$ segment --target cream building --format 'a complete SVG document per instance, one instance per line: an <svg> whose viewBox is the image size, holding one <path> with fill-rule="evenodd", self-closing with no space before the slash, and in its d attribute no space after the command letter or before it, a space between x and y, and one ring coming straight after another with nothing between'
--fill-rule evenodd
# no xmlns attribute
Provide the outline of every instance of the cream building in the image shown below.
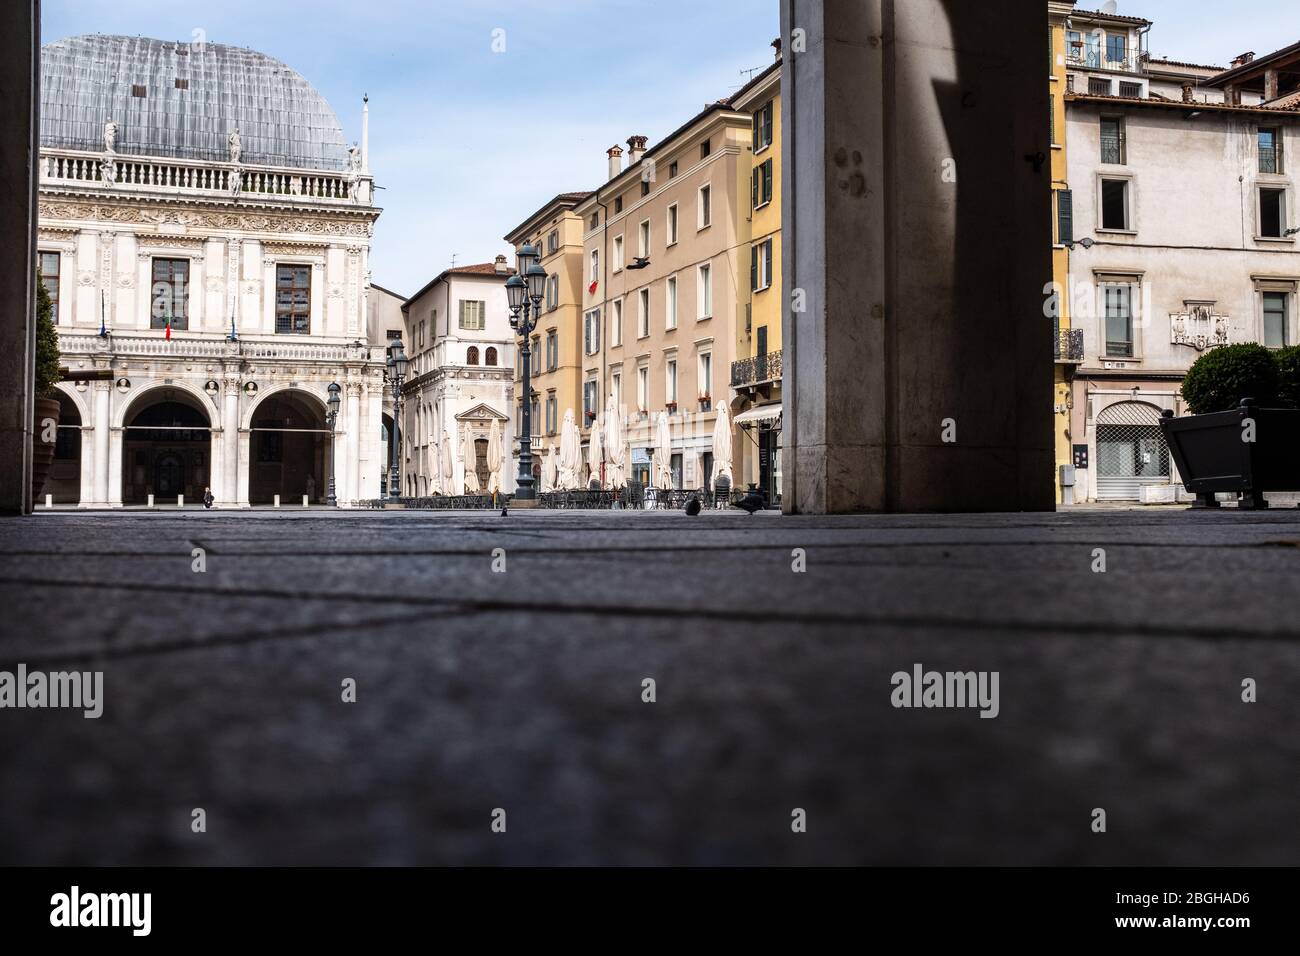
<svg viewBox="0 0 1300 956"><path fill-rule="evenodd" d="M495 262L457 267L445 270L403 304L404 346L411 363L404 385L400 434L402 451L401 481L403 494L410 497L466 494L466 472L474 476L467 493L488 492L488 445L493 422L500 428L503 456L500 476L504 493L514 493L516 469L510 455L515 431L509 412L514 402L515 347L504 284L513 271L502 255ZM446 477L443 457L449 450L452 468L450 482Z"/></svg>
<svg viewBox="0 0 1300 956"><path fill-rule="evenodd" d="M512 230L504 239L517 248L528 242L541 250L540 264L548 274L542 313L532 334L530 384L533 392L531 422L534 440L534 473L540 478L541 463L537 456L541 449L558 445L560 427L567 411L573 411L577 421L589 423L593 384L585 385L582 374L583 358L582 322L583 288L584 222L574 209L591 194L583 191L560 194ZM522 366L518 357L515 363L515 429L518 434L522 428Z"/></svg>
<svg viewBox="0 0 1300 956"><path fill-rule="evenodd" d="M1296 310L1300 279L1295 184L1290 157L1300 150L1300 117L1274 78L1267 105L1251 105L1268 69L1289 77L1300 62L1300 52L1261 64L1257 78L1244 64L1200 84L1211 89L1234 88L1226 103L1193 94L1176 100L1157 95L1113 95L1076 92L1068 98L1069 182L1073 200L1071 287L1073 325L1083 331L1083 357L1073 381L1072 418L1079 500L1173 500L1178 482L1157 422L1164 409L1183 414L1180 383L1190 364L1207 349L1242 341L1278 347L1300 341Z"/></svg>
<svg viewBox="0 0 1300 956"><path fill-rule="evenodd" d="M628 426L628 476L642 482L650 481L650 448L655 446L654 423L661 409L669 411L673 483L677 487L698 488L710 483L713 472L712 439L717 403L729 401L729 369L742 350L746 311L749 304L750 242L751 116L725 102L713 103L647 152L645 137L631 136L626 166L621 147L609 149L609 180L574 209L586 226L583 241L583 388L601 410L612 395Z"/></svg>
<svg viewBox="0 0 1300 956"><path fill-rule="evenodd" d="M370 240L380 211L373 203L365 116L360 144L349 147L333 109L307 81L283 63L254 51L214 44L94 35L61 40L43 47L38 247L44 280L55 298L62 362L76 372L102 371L112 378L91 384L61 385L60 459L50 488L57 502L97 507L198 501L209 486L221 507L325 500L331 456L341 504L377 497L383 396L383 334L369 326ZM328 386L340 385L340 410L333 438L326 424Z"/></svg>
<svg viewBox="0 0 1300 956"><path fill-rule="evenodd" d="M752 484L764 491L772 504L779 504L782 491L782 387L783 369L782 324L786 301L781 278L781 57L779 40L773 44L777 51L775 64L756 76L732 100L733 107L752 116L752 145L749 152L751 224L749 283L751 300L738 341L738 357L730 368L733 420L740 429L735 472L739 488Z"/></svg>

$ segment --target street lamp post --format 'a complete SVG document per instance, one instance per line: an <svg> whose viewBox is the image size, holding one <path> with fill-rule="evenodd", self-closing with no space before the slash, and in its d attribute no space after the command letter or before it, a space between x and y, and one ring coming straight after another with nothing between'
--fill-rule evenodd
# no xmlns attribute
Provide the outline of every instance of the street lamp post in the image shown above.
<svg viewBox="0 0 1300 956"><path fill-rule="evenodd" d="M400 453L401 409L402 403L401 390L409 365L409 360L405 353L400 339L394 338L389 343L386 363L393 396L393 424L390 442L389 499L396 500L401 497L399 484L400 470Z"/></svg>
<svg viewBox="0 0 1300 956"><path fill-rule="evenodd" d="M531 444L531 335L540 316L547 277L545 270L539 265L540 249L526 243L517 252L517 273L506 282L508 304L511 311L510 325L521 338L522 396L519 470L514 498L518 500L535 500L536 495Z"/></svg>
<svg viewBox="0 0 1300 956"><path fill-rule="evenodd" d="M328 387L328 402L327 423L331 433L330 448L328 490L326 504L330 507L337 507L335 476L335 438L337 418L339 413L341 388L337 382L333 382Z"/></svg>

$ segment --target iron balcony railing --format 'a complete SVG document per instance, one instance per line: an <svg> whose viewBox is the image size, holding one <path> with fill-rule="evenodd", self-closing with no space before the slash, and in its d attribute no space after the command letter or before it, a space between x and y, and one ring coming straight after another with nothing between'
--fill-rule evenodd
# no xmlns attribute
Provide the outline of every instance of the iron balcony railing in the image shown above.
<svg viewBox="0 0 1300 956"><path fill-rule="evenodd" d="M1076 69L1087 69L1106 70L1139 74L1146 72L1149 53L1145 51L1123 50L1110 50L1098 45L1086 43L1082 46L1068 45L1067 50L1067 66Z"/></svg>
<svg viewBox="0 0 1300 956"><path fill-rule="evenodd" d="M782 362L783 354L780 350L733 362L731 369L731 387L738 388L780 381L782 377Z"/></svg>
<svg viewBox="0 0 1300 956"><path fill-rule="evenodd" d="M1063 329L1058 331L1055 341L1055 361L1065 363L1081 363L1084 358L1084 334L1082 329Z"/></svg>

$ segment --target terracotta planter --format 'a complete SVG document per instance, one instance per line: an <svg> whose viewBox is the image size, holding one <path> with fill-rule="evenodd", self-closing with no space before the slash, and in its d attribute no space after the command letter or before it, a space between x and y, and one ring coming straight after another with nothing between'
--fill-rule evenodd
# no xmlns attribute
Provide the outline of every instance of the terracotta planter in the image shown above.
<svg viewBox="0 0 1300 956"><path fill-rule="evenodd" d="M38 504L53 462L55 447L55 442L44 440L49 429L48 420L53 420L53 428L57 429L61 411L60 402L56 399L36 399L34 420L32 482L31 486L33 506Z"/></svg>

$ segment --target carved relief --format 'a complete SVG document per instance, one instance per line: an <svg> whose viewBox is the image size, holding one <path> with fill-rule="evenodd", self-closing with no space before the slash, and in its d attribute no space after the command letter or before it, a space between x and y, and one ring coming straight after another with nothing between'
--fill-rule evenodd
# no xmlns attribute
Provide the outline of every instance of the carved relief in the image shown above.
<svg viewBox="0 0 1300 956"><path fill-rule="evenodd" d="M1216 302L1206 301L1186 300L1184 312L1170 314L1172 344L1188 346L1199 351L1228 344L1229 338L1229 317L1215 312Z"/></svg>

